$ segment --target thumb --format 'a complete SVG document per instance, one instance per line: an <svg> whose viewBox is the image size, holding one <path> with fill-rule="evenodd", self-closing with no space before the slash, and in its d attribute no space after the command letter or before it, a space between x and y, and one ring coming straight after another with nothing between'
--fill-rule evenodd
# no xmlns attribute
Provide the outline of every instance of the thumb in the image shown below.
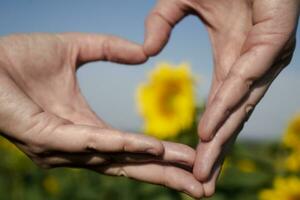
<svg viewBox="0 0 300 200"><path fill-rule="evenodd" d="M124 64L139 64L144 62L148 59L144 52L142 46L124 39L115 36L107 35L96 34L76 33L64 33L58 35L71 46L75 46L75 50L77 54L77 63L82 64L89 62L102 60L114 62Z"/></svg>
<svg viewBox="0 0 300 200"><path fill-rule="evenodd" d="M160 0L155 7L150 13L147 18L145 25L146 30L145 35L144 50L147 56L153 56L158 54L165 45L169 39L170 33L175 24L185 17L189 11L190 7L186 4L178 0Z"/></svg>

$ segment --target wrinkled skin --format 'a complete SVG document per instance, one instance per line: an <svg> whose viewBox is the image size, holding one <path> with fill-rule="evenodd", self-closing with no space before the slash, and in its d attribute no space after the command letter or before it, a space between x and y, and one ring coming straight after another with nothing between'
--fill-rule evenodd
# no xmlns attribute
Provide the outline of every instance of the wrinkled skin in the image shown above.
<svg viewBox="0 0 300 200"><path fill-rule="evenodd" d="M199 123L199 136L202 142L198 145L195 165L193 171L196 178L203 183L204 195L209 197L214 193L216 181L227 150L233 143L236 137L249 117L254 108L263 96L272 82L281 71L291 60L295 46L295 35L299 14L299 0L159 0L149 15L146 22L146 32L144 49L147 56L155 56L164 46L168 40L172 29L181 19L190 14L198 17L205 25L209 34L213 51L214 69L211 87L205 111Z"/></svg>
<svg viewBox="0 0 300 200"><path fill-rule="evenodd" d="M181 191L195 197L200 197L203 193L202 185L195 179L191 171L178 166L192 169L195 157L195 151L188 146L167 142L162 142L155 139L138 134L127 133L114 129L108 125L91 110L81 93L76 78L76 72L77 68L87 62L99 60L107 60L120 63L135 64L145 62L147 58L141 46L115 37L91 34L67 33L69 34L44 34L14 35L0 38L0 130L3 136L12 142L38 165L45 168L62 167L77 167L84 168L110 175L122 175L139 180L162 185Z"/></svg>

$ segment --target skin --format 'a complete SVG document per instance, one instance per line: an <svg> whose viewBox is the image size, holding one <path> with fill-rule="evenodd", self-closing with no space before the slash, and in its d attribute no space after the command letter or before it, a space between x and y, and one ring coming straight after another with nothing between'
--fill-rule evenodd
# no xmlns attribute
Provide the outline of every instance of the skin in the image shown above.
<svg viewBox="0 0 300 200"><path fill-rule="evenodd" d="M299 14L300 0L159 0L156 6L150 13L146 21L146 33L144 45L144 49L147 56L153 56L159 53L166 44L174 26L187 15L195 15L205 24L210 38L213 51L214 69L211 87L205 111L199 123L199 135L201 142L198 146L193 173L198 180L203 183L204 196L211 196L215 190L215 184L221 168L225 155L254 109L276 77L290 62L295 48L295 35Z"/></svg>
<svg viewBox="0 0 300 200"><path fill-rule="evenodd" d="M96 171L108 175L123 176L151 183L163 185L188 194L195 197L203 196L203 187L193 175L191 170L195 160L195 151L188 146L167 142L162 142L150 137L139 134L126 133L115 129L108 125L93 112L80 92L76 76L76 70L85 63L99 60L130 64L136 64L144 62L148 59L141 46L116 37L92 34L68 33L64 34L28 34L13 35L0 38L0 133L13 143L39 166L44 168L63 167L78 167Z"/></svg>

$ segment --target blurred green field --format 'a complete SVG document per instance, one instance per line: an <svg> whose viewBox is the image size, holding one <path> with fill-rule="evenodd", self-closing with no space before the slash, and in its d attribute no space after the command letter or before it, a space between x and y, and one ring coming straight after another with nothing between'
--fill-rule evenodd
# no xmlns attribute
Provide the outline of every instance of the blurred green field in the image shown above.
<svg viewBox="0 0 300 200"><path fill-rule="evenodd" d="M1 156L0 173L0 200L20 200L59 199L63 200L72 199L91 199L132 200L149 199L163 200L190 199L189 197L163 187L139 182L121 177L114 177L104 176L88 170L70 169L59 168L50 170L43 170L38 168L12 145L3 138L1 138L0 152ZM280 158L282 153L278 144L272 143L259 144L251 142L242 143L236 144L226 162L218 184L217 193L212 199L215 200L235 199L252 200L258 199L257 194L262 189L271 186L273 176L280 173Z"/></svg>

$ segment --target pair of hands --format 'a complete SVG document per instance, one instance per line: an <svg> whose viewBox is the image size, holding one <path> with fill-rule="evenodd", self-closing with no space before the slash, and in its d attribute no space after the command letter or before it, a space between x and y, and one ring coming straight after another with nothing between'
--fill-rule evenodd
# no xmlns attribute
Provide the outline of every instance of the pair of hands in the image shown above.
<svg viewBox="0 0 300 200"><path fill-rule="evenodd" d="M238 133L256 105L279 73L291 60L295 44L295 34L299 13L299 0L221 0L160 0L147 19L145 43L141 46L116 37L91 34L72 33L51 35L47 34L14 35L0 38L0 129L4 136L14 143L36 163L44 168L65 166L86 168L110 175L122 175L139 180L162 185L184 192L194 197L210 196L214 193L215 185L226 151L234 141ZM212 43L214 60L214 73L206 110L199 124L199 136L201 140L196 152L188 146L160 141L146 136L118 131L109 126L93 112L81 94L76 78L76 69L85 63L100 60L129 64L137 64L145 62L148 57L156 55L167 42L173 27L183 18L190 14L198 16L206 26Z"/></svg>

